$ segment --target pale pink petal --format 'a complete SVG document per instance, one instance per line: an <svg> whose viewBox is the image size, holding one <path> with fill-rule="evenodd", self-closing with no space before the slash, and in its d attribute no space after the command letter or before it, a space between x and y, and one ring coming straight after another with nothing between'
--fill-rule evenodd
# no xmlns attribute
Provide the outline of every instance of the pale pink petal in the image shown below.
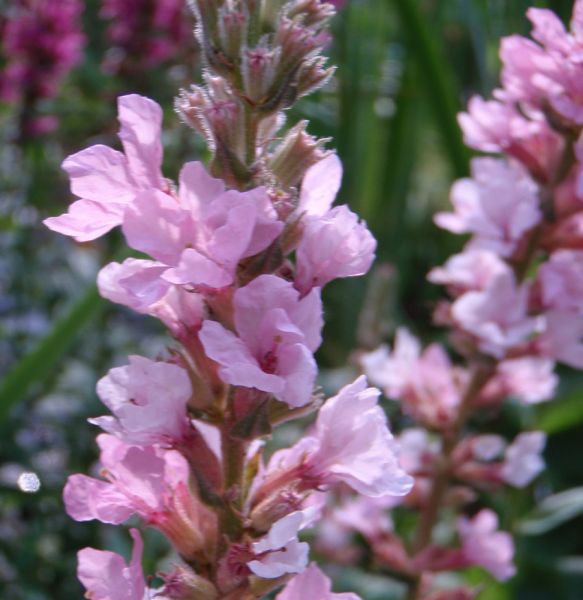
<svg viewBox="0 0 583 600"><path fill-rule="evenodd" d="M343 205L334 208L320 217L306 218L303 236L296 252L296 261L297 271L295 285L304 294L314 287L322 287L327 283L338 277L349 277L362 275L367 272L375 257L376 241L364 223L359 221L355 214Z"/></svg>
<svg viewBox="0 0 583 600"><path fill-rule="evenodd" d="M189 376L183 368L173 364L152 361L143 357L134 355L129 357L130 365L113 369L97 383L97 393L101 400L113 413L118 422L119 429L115 433L127 443L143 445L158 443L170 443L180 441L188 428L186 405L192 394ZM97 424L101 422L92 421Z"/></svg>
<svg viewBox="0 0 583 600"><path fill-rule="evenodd" d="M182 285L188 284L216 289L220 289L229 285L233 282L234 276L234 269L226 269L216 262L192 248L188 248L182 253L178 265L174 268L167 269L162 278L169 283Z"/></svg>
<svg viewBox="0 0 583 600"><path fill-rule="evenodd" d="M68 212L56 217L49 217L42 222L53 231L72 237L79 242L91 241L100 237L122 223L125 205L100 203L83 199L75 202L70 205Z"/></svg>
<svg viewBox="0 0 583 600"><path fill-rule="evenodd" d="M517 569L513 566L514 546L512 537L509 533L497 530L498 526L498 517L494 512L488 509L483 509L472 519L460 518L457 525L462 542L462 549L468 564L474 564L484 568L500 581L505 581L513 576Z"/></svg>
<svg viewBox="0 0 583 600"><path fill-rule="evenodd" d="M287 584L283 591L276 596L276 600L360 600L360 597L352 593L332 593L331 588L331 581L318 567L315 563L311 563L308 568L301 573L292 578Z"/></svg>
<svg viewBox="0 0 583 600"><path fill-rule="evenodd" d="M136 185L144 190L150 187L156 189L163 189L163 179L161 173L162 153L161 138L162 110L157 103L145 97L135 94L118 97L118 117L121 124L119 136L122 141L130 172Z"/></svg>
<svg viewBox="0 0 583 600"><path fill-rule="evenodd" d="M146 586L141 566L141 557L143 549L143 544L139 532L135 529L131 529L130 533L135 541L130 565L126 566L124 559L119 555L113 552L96 550L91 548L85 548L78 553L78 567L77 574L79 579L87 591L88 596L94 600L144 600L146 592Z"/></svg>
<svg viewBox="0 0 583 600"><path fill-rule="evenodd" d="M128 171L126 157L122 153L103 145L95 145L67 157L61 165L70 177L72 193L81 198L94 201L104 205L113 204L127 204L134 198L137 190Z"/></svg>
<svg viewBox="0 0 583 600"><path fill-rule="evenodd" d="M134 513L134 509L126 495L119 491L111 483L94 479L80 474L69 476L63 494L67 515L78 521L86 521L96 519L104 523L119 524L124 522Z"/></svg>
<svg viewBox="0 0 583 600"><path fill-rule="evenodd" d="M283 390L277 394L278 399L286 403L291 407L300 407L306 405L311 401L314 384L317 373L317 366L314 357L307 347L301 344L292 344L283 346L278 353L278 365L277 374L285 380L285 385Z"/></svg>
<svg viewBox="0 0 583 600"><path fill-rule="evenodd" d="M302 182L299 204L298 210L309 215L322 215L330 209L340 188L342 177L342 166L340 160L336 154L331 154L308 169Z"/></svg>
<svg viewBox="0 0 583 600"><path fill-rule="evenodd" d="M217 322L205 320L200 331L200 338L208 357L220 364L219 373L223 381L230 384L259 389L266 392L279 393L284 389L284 381L278 376L266 373L261 369L245 344L240 339Z"/></svg>
<svg viewBox="0 0 583 600"><path fill-rule="evenodd" d="M138 312L145 313L149 312L151 305L161 299L168 292L169 284L160 277L166 270L166 266L159 262L139 259L128 258L122 263L111 262L100 270L97 278L98 288L101 296L113 302L127 306Z"/></svg>
<svg viewBox="0 0 583 600"><path fill-rule="evenodd" d="M188 215L180 206L177 200L159 191L153 189L139 194L134 202L126 209L122 229L129 246L135 249L145 253L162 262L169 265L177 264L183 251L188 245L190 231L184 228L188 223Z"/></svg>
<svg viewBox="0 0 583 600"><path fill-rule="evenodd" d="M271 552L260 559L248 562L247 565L254 574L260 577L270 579L278 578L287 573L298 573L304 570L308 563L309 545L304 542L300 542L293 540L280 550Z"/></svg>
<svg viewBox="0 0 583 600"><path fill-rule="evenodd" d="M414 480L400 468L397 456L397 446L388 428L386 417L382 408L378 406L379 391L374 388L367 388L366 378L361 376L351 384L344 387L335 397L328 400L319 412L314 435L319 442L319 449L308 458L307 464L326 481L343 481L361 494L373 497L388 495L406 495L410 490Z"/></svg>
<svg viewBox="0 0 583 600"><path fill-rule="evenodd" d="M542 455L546 442L546 437L545 433L538 431L520 433L506 451L504 463L502 467L502 476L505 481L511 485L521 488L526 486L532 482L545 468L545 463Z"/></svg>
<svg viewBox="0 0 583 600"><path fill-rule="evenodd" d="M210 175L202 163L198 162L188 162L182 167L179 178L180 183L179 188L179 195L184 207L191 211L194 216L200 216L201 207L209 204L215 199L225 192L225 184L221 179L215 178Z"/></svg>

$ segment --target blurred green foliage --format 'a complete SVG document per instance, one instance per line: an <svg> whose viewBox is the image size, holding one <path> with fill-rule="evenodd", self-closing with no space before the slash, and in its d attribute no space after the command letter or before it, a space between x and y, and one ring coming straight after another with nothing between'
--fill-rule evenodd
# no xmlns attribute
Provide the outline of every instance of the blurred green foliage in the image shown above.
<svg viewBox="0 0 583 600"><path fill-rule="evenodd" d="M106 76L100 68L106 46L96 0L87 0L84 18L89 43L84 61L65 84L58 99L45 108L59 116L61 124L57 134L15 144L14 109L1 107L0 193L1 281L0 367L5 376L0 386L0 583L0 598L27 600L80 597L81 591L74 577L75 550L87 544L127 551L125 534L117 528L73 523L64 515L59 493L68 473L88 470L95 457L94 434L84 419L101 413L93 391L95 380L132 350L152 356L166 343L158 324L99 301L92 286L96 269L111 256L116 240L79 247L42 229L40 219L61 212L70 200L59 164L64 156L94 142L116 144L115 96L128 91L148 94L166 107L165 166L170 177L176 174L179 161L201 155L202 146L172 112L172 99L179 87L197 79L200 69L194 55L188 65L168 65L140 73L136 78ZM346 169L341 198L364 217L379 241L378 261L392 266L385 274L386 298L369 306L375 315L373 330L357 315L376 284L371 278L334 282L326 292L326 341L318 357L323 368L343 367L357 343L366 346L382 341L396 324L406 324L425 340L444 336L431 325L431 312L441 292L425 280L426 272L462 246L463 241L433 227L431 215L446 204L452 179L467 174L470 154L462 143L455 116L473 93L487 94L496 86L499 70L497 51L500 35L529 32L524 10L533 3L526 0L349 0L334 22L334 42L329 52L339 69L332 86L301 102L288 119L309 118L313 134L333 137ZM506 585L488 582L481 599L575 600L583 597L583 503L580 489L551 496L583 483L583 393L580 376L564 369L560 399L530 410L510 406L486 425L510 436L523 427L540 427L551 435L547 451L548 471L535 488L496 500L505 525L517 524L519 576ZM339 589L353 589L369 600L399 598L403 588L378 574L332 569ZM14 487L13 474L25 469L38 472L43 486L37 494L26 495ZM151 535L147 566L152 573L166 546L156 535ZM568 19L572 0L534 3L549 7ZM470 572L470 581L483 581L484 573ZM547 498L535 509L534 498Z"/></svg>

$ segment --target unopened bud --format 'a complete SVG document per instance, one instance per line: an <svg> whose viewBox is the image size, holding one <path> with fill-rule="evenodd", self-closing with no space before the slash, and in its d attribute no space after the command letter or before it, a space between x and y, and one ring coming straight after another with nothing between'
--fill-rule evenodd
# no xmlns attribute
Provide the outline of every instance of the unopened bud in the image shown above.
<svg viewBox="0 0 583 600"><path fill-rule="evenodd" d="M274 42L274 47L281 46L281 60L279 72L279 78L285 78L288 72L297 70L303 60L312 55L319 49L328 44L330 40L329 34L325 32L316 32L312 29L305 27L294 20L283 18L275 35Z"/></svg>
<svg viewBox="0 0 583 600"><path fill-rule="evenodd" d="M301 19L304 25L311 27L321 27L325 25L329 19L335 15L336 11L333 4L319 0L296 0L287 4L285 13L288 18L293 19L297 17Z"/></svg>
<svg viewBox="0 0 583 600"><path fill-rule="evenodd" d="M256 104L260 105L269 102L268 92L274 81L281 51L279 47L273 50L261 47L244 51L242 58L242 63L241 67L245 92L248 98Z"/></svg>
<svg viewBox="0 0 583 600"><path fill-rule="evenodd" d="M179 566L174 572L165 577L165 585L163 589L163 596L172 600L217 600L219 596L218 592L214 585L209 581L190 570Z"/></svg>
<svg viewBox="0 0 583 600"><path fill-rule="evenodd" d="M261 533L269 531L274 523L292 512L300 509L305 494L300 494L292 488L280 491L268 497L257 505L252 511L250 515L251 523L254 529Z"/></svg>
<svg viewBox="0 0 583 600"><path fill-rule="evenodd" d="M240 55L242 46L246 43L248 23L248 17L242 10L231 10L226 4L220 11L218 23L219 36L223 50L231 61L237 61Z"/></svg>
<svg viewBox="0 0 583 600"><path fill-rule="evenodd" d="M210 148L214 153L214 139L212 133L209 128L204 112L210 105L210 100L206 92L201 88L193 85L190 91L185 90L181 90L180 94L175 101L175 109L185 124L190 126L202 136Z"/></svg>
<svg viewBox="0 0 583 600"><path fill-rule="evenodd" d="M324 57L316 57L310 61L306 62L301 68L297 78L297 89L298 97L307 95L319 89L328 83L335 71L335 67L325 68L326 60Z"/></svg>
<svg viewBox="0 0 583 600"><path fill-rule="evenodd" d="M306 132L307 121L300 122L289 131L268 162L268 168L281 184L284 189L299 185L306 171L329 154L323 147L328 139L317 139Z"/></svg>
<svg viewBox="0 0 583 600"><path fill-rule="evenodd" d="M211 40L216 40L218 12L223 0L188 0L188 3L197 20L197 37L200 43L204 46L204 39L205 37Z"/></svg>

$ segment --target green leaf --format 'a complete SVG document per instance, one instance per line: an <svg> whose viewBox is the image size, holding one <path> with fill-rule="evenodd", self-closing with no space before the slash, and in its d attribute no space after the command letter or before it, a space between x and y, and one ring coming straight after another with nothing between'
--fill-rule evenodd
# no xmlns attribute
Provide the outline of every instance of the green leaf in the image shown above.
<svg viewBox="0 0 583 600"><path fill-rule="evenodd" d="M517 531L524 535L541 535L578 516L583 514L583 487L577 487L548 497L524 519L518 524Z"/></svg>
<svg viewBox="0 0 583 600"><path fill-rule="evenodd" d="M537 429L541 430L549 434L553 434L579 426L583 421L583 398L581 392L579 391L556 399L550 403L541 405L538 409Z"/></svg>
<svg viewBox="0 0 583 600"><path fill-rule="evenodd" d="M434 112L436 124L438 126L455 175L460 178L468 173L469 151L464 145L460 129L457 123L457 113L460 107L458 98L456 80L447 60L439 38L435 35L419 9L418 0L393 0L393 4L400 17L409 39L408 47L412 49L421 73L420 82L425 88L425 92Z"/></svg>
<svg viewBox="0 0 583 600"><path fill-rule="evenodd" d="M67 312L56 323L51 331L39 341L35 348L13 367L0 384L0 420L4 418L13 405L22 400L33 383L38 384L47 378L79 337L85 326L99 314L105 305L97 290L96 286L92 285Z"/></svg>

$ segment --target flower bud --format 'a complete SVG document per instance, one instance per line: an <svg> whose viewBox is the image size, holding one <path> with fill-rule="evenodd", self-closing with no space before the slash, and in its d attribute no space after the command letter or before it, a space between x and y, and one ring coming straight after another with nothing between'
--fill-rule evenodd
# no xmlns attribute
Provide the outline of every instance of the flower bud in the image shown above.
<svg viewBox="0 0 583 600"><path fill-rule="evenodd" d="M246 43L248 24L248 17L242 10L232 10L225 4L221 9L219 14L218 25L219 36L223 50L231 61L235 61L239 58L242 46Z"/></svg>
<svg viewBox="0 0 583 600"><path fill-rule="evenodd" d="M286 12L286 16L291 19L300 17L304 25L311 27L323 27L329 19L335 15L336 11L333 4L319 0L296 0L296 2L291 2Z"/></svg>
<svg viewBox="0 0 583 600"><path fill-rule="evenodd" d="M324 158L329 154L322 146L329 140L325 139L319 140L306 132L307 121L300 122L289 131L270 159L267 166L284 188L298 186L302 180L305 173L310 167Z"/></svg>
<svg viewBox="0 0 583 600"><path fill-rule="evenodd" d="M299 493L291 487L274 494L268 497L257 505L252 511L250 515L251 525L259 532L264 533L268 531L276 521L291 513L300 509L305 495Z"/></svg>
<svg viewBox="0 0 583 600"><path fill-rule="evenodd" d="M250 100L256 104L260 104L268 103L270 99L268 93L273 83L276 73L276 69L280 59L281 49L277 48L270 50L264 47L260 46L253 49L244 50L242 57L242 73L245 92Z"/></svg>
<svg viewBox="0 0 583 600"><path fill-rule="evenodd" d="M178 567L170 575L166 576L163 591L164 597L173 600L216 600L219 596L218 592L214 585L206 579L183 567Z"/></svg>
<svg viewBox="0 0 583 600"><path fill-rule="evenodd" d="M309 61L306 61L302 66L299 72L297 80L297 89L298 97L307 95L319 89L328 83L335 71L335 67L325 68L326 60L324 57L317 57Z"/></svg>
<svg viewBox="0 0 583 600"><path fill-rule="evenodd" d="M175 109L181 118L183 122L191 127L204 138L212 152L214 149L214 139L212 133L209 128L207 120L204 115L204 111L210 106L210 100L205 90L198 86L192 86L189 91L183 89L175 100Z"/></svg>

